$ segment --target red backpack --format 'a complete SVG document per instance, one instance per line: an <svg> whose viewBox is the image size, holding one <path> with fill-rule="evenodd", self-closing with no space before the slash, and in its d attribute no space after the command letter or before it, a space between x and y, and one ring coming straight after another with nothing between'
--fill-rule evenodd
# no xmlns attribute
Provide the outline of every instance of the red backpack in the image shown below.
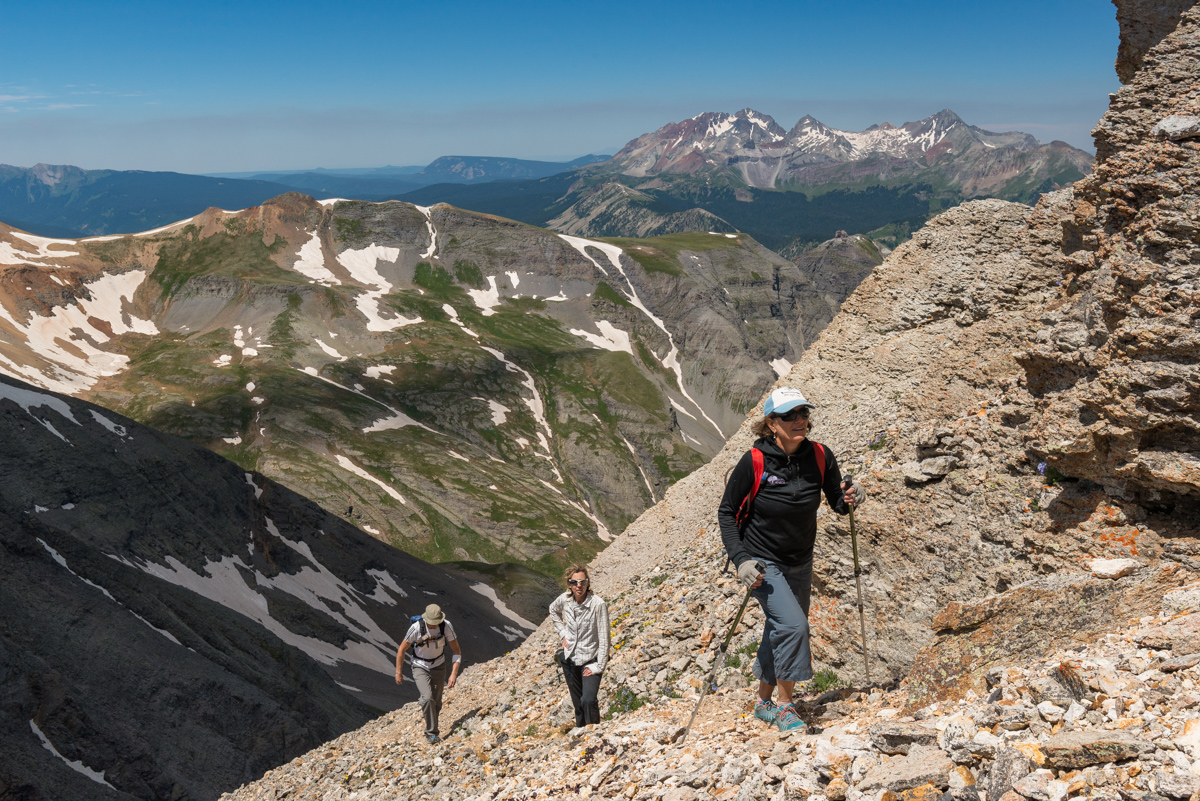
<svg viewBox="0 0 1200 801"><path fill-rule="evenodd" d="M740 506L735 518L739 531L743 529L749 517L752 502L757 493L764 474L764 459L763 452L756 448L751 448L751 452L754 478L752 487ZM823 491L826 466L825 450L820 443L812 441L814 454L820 473L820 491Z"/></svg>

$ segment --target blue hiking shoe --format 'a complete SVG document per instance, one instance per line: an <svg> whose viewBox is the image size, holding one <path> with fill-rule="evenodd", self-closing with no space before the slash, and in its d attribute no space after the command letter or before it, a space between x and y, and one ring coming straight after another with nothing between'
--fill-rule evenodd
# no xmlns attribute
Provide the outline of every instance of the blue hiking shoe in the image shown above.
<svg viewBox="0 0 1200 801"><path fill-rule="evenodd" d="M789 703L777 707L778 712L778 716L775 722L778 729L783 732L794 731L798 730L802 731L806 728L806 724L799 717L793 705Z"/></svg>
<svg viewBox="0 0 1200 801"><path fill-rule="evenodd" d="M754 716L770 725L776 725L779 712L779 707L770 699L765 700L759 699L754 706Z"/></svg>

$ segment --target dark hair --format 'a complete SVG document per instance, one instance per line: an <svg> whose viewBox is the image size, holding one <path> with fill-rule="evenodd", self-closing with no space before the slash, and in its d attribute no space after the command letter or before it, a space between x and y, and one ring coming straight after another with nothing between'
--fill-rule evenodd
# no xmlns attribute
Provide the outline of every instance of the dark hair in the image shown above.
<svg viewBox="0 0 1200 801"><path fill-rule="evenodd" d="M763 417L752 425L752 432L756 438L770 438L774 436L774 432L770 428L769 421L773 418L777 418L777 415L772 414ZM810 411L808 421L808 431L812 430L814 426L812 419L811 410Z"/></svg>

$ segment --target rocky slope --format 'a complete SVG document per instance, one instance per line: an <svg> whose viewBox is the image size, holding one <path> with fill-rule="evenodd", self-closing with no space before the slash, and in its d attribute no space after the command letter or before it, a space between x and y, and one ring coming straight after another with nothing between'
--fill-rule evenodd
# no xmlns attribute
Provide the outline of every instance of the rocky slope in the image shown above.
<svg viewBox="0 0 1200 801"><path fill-rule="evenodd" d="M1192 336L1194 303L1186 277L1184 234L1198 217L1190 194L1192 142L1152 136L1149 119L1167 110L1184 117L1200 77L1194 61L1200 12L1189 7L1178 25L1145 53L1135 82L1118 94L1098 130L1107 142L1126 141L1127 149L1100 147L1101 170L1125 166L1125 181L1150 188L1151 209L1141 218L1112 180L1094 197L1089 183L1045 197L1033 208L991 199L965 204L932 220L859 285L840 313L784 379L818 403L815 433L866 486L871 498L857 515L869 653L860 652L848 521L825 511L819 520L812 619L816 662L861 686L864 655L888 685L809 700L804 714L827 729L819 736L780 737L748 718L745 668L757 619L735 641L736 657L719 666L719 690L693 739L676 741L691 704L669 698L701 686L741 594L731 575L723 575L714 515L726 472L750 442L748 420L712 462L677 484L596 559L594 587L611 602L615 648L602 702L614 717L592 731L561 736L565 693L545 663L554 635L546 624L517 651L471 674L450 708L462 731L435 750L412 744L411 708L316 751L234 794L234 798L650 798L818 799L925 799L1057 801L1066 798L1194 798L1200 730L1196 690L1200 587L1184 439L1158 445L1180 464L1169 475L1130 482L1116 462L1088 459L1091 473L1053 471L1039 445L1072 420L1055 401L1075 390L1074 373L1043 356L1055 334L1043 318L1091 301L1091 321L1138 293L1174 291L1159 313L1132 306L1129 318L1152 324L1159 344L1130 352L1129 365ZM1168 363L1156 375L1163 385L1125 397L1125 407L1156 402L1155 415L1130 413L1121 423L1134 435L1186 430L1195 414L1191 374ZM1133 275L1103 245L1123 237L1171 256ZM1098 341L1059 339L1054 349L1091 371L1109 363ZM1115 277L1081 292L1080 251L1095 253L1092 275ZM1139 6L1133 3L1120 14L1125 33ZM1158 170L1137 178L1139 163Z"/></svg>
<svg viewBox="0 0 1200 801"><path fill-rule="evenodd" d="M235 214L215 209L166 229L135 236L52 241L0 228L0 370L53 390L74 393L210 448L303 494L388 542L434 561L519 562L554 575L570 559L588 557L722 444L753 401L833 316L823 294L801 270L742 235L702 233L598 243L446 207L330 201L287 195Z"/></svg>
<svg viewBox="0 0 1200 801"><path fill-rule="evenodd" d="M498 601L490 588L386 546L276 483L205 450L93 405L0 376L0 602L0 797L18 799L208 799L416 697L412 686L394 686L394 653L410 618L435 599L463 629L463 651L472 663L504 653L534 628Z"/></svg>

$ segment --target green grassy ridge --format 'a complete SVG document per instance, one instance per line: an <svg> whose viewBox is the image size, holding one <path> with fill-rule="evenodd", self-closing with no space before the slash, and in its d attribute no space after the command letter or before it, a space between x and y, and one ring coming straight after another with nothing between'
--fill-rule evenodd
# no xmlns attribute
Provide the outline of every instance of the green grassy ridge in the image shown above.
<svg viewBox="0 0 1200 801"><path fill-rule="evenodd" d="M163 388L163 404L149 401L155 395L138 386L132 394L142 402L124 410L193 439L202 430L211 437L204 444L232 458L248 469L258 469L260 459L248 430L258 407L251 405L244 383L255 380L256 394L269 399L262 409L277 414L285 397L307 427L333 437L345 449L355 450L355 462L407 495L417 493L405 476L378 469L403 448L407 469L422 474L428 481L456 483L440 477L440 462L419 459L409 436L437 437L411 428L360 436L349 433L388 414L382 406L272 361L283 354L280 350L264 351L265 356L220 368L210 362L228 349L233 333L224 328L201 335L157 343L135 356L136 372L143 380L166 373L181 374L176 385ZM572 352L543 347L507 354L536 376L550 413L554 410L546 385L599 404L597 383L614 370L624 377L613 380L624 402L661 408L662 402L648 380L640 375L627 355L580 347L575 339L560 332L560 345L570 345ZM595 536L592 523L562 503L550 503L538 513L523 499L511 503L510 514L521 519L521 527L546 544L546 529L574 531L573 538ZM405 549L427 558L452 556L456 547L490 559L513 558L508 550L485 547L487 540L463 526L442 525L437 546L402 538ZM534 327L542 343L557 322L515 312L484 318L465 301L457 307L465 325L492 328L516 341L525 338L512 333L513 326ZM432 338L458 340L439 354L427 348L413 351L425 360L452 360L469 348L468 359L493 363L499 377L517 378L449 321L432 326L439 329ZM328 364L324 372L332 379L348 386L365 379L359 360ZM404 376L406 387L382 400L420 420L421 410L407 407L396 395L429 390L412 384L412 372ZM598 550L598 542L583 550L554 542L554 550L569 552L565 560ZM499 399L520 417L526 410L518 395ZM606 448L620 459L628 458L627 451L614 435ZM183 407L169 397L192 395L197 405ZM242 445L226 445L221 438L242 434ZM390 503L390 499L360 497L358 503ZM531 441L537 439L531 416L526 434ZM492 511L509 504L502 498L491 501ZM427 379L436 386L444 377L432 372ZM394 352L389 359L372 359L367 362L397 362ZM479 374L473 366L464 373L473 380ZM459 450L471 455L471 447L465 443ZM445 457L439 445L436 456L444 462ZM456 492L469 494L467 487L457 486ZM298 306L293 302L281 317ZM270 429L278 437L277 422ZM597 369L593 362L609 363ZM610 528L619 523L609 518Z"/></svg>
<svg viewBox="0 0 1200 801"><path fill-rule="evenodd" d="M630 414L635 421L628 434L652 479L679 480L679 466L704 460L666 427L671 413L662 385L675 381L647 351L639 358L589 347L543 312L548 305L542 300L510 299L485 317L462 286L483 285L483 269L475 259L457 258L450 269L422 261L416 289L400 289L384 297L385 304L425 321L379 337L383 351L323 365L321 375L350 387L362 383L367 393L438 430L445 430L444 412L431 411L430 401L465 407L464 398L477 395L498 400L511 410L508 424L493 428L485 405L470 400L470 439L449 447L444 438L413 427L364 435L361 430L389 413L379 404L299 372L296 361L313 351L309 330L352 312L357 286L316 287L298 274L279 268L272 258L282 238L267 247L254 226L236 224L201 240L196 226L185 226L160 245L154 275L161 298L187 294L191 283L208 275L241 280L243 286L229 304L244 304L263 286L281 289L284 308L270 323L264 341L274 346L244 359L231 346L233 334L227 327L189 336L165 333L155 340L122 339L132 363L107 405L130 416L198 442L250 469L305 488L332 511L375 508L381 513L361 519L403 549L434 560L457 558L456 548L495 561L514 559L553 571L573 560L591 558L601 547L592 522L535 480L548 466L534 454L538 428L523 401L522 379L479 347L492 346L533 375L554 433L553 447L569 436L587 433L589 448L627 473L638 496L646 493L616 425ZM562 493L596 512L616 534L640 512L611 503L574 478L570 457L562 459ZM371 483L335 469L325 444L406 495L408 510ZM497 542L472 526L471 516L501 518L512 532L510 543ZM699 242L685 242L687 235L662 238L663 247L728 249L733 240L702 234ZM447 515L439 504L446 498L468 499L469 515ZM392 384L365 377L366 366L393 364ZM477 342L449 320L442 303L455 307L461 322L481 336ZM373 229L366 224L342 226L347 237L359 237ZM254 405L244 387L251 380L266 404ZM415 536L418 512L432 528L426 537ZM591 409L604 423L572 417L577 409ZM471 466L446 457L450 447L473 459ZM211 362L230 352L236 361L222 368ZM532 444L523 452L513 439L522 435ZM509 464L482 461L488 452ZM612 303L630 305L611 289ZM237 446L223 441L241 435Z"/></svg>
<svg viewBox="0 0 1200 801"><path fill-rule="evenodd" d="M286 245L286 240L277 236L270 246L264 244L258 231L236 230L216 233L202 238L198 226L188 224L172 237L164 240L160 246L157 261L150 277L160 288L163 295L169 297L175 294L191 279L206 275L212 275L251 281L289 285L307 285L307 279L299 274L279 267L272 257Z"/></svg>

